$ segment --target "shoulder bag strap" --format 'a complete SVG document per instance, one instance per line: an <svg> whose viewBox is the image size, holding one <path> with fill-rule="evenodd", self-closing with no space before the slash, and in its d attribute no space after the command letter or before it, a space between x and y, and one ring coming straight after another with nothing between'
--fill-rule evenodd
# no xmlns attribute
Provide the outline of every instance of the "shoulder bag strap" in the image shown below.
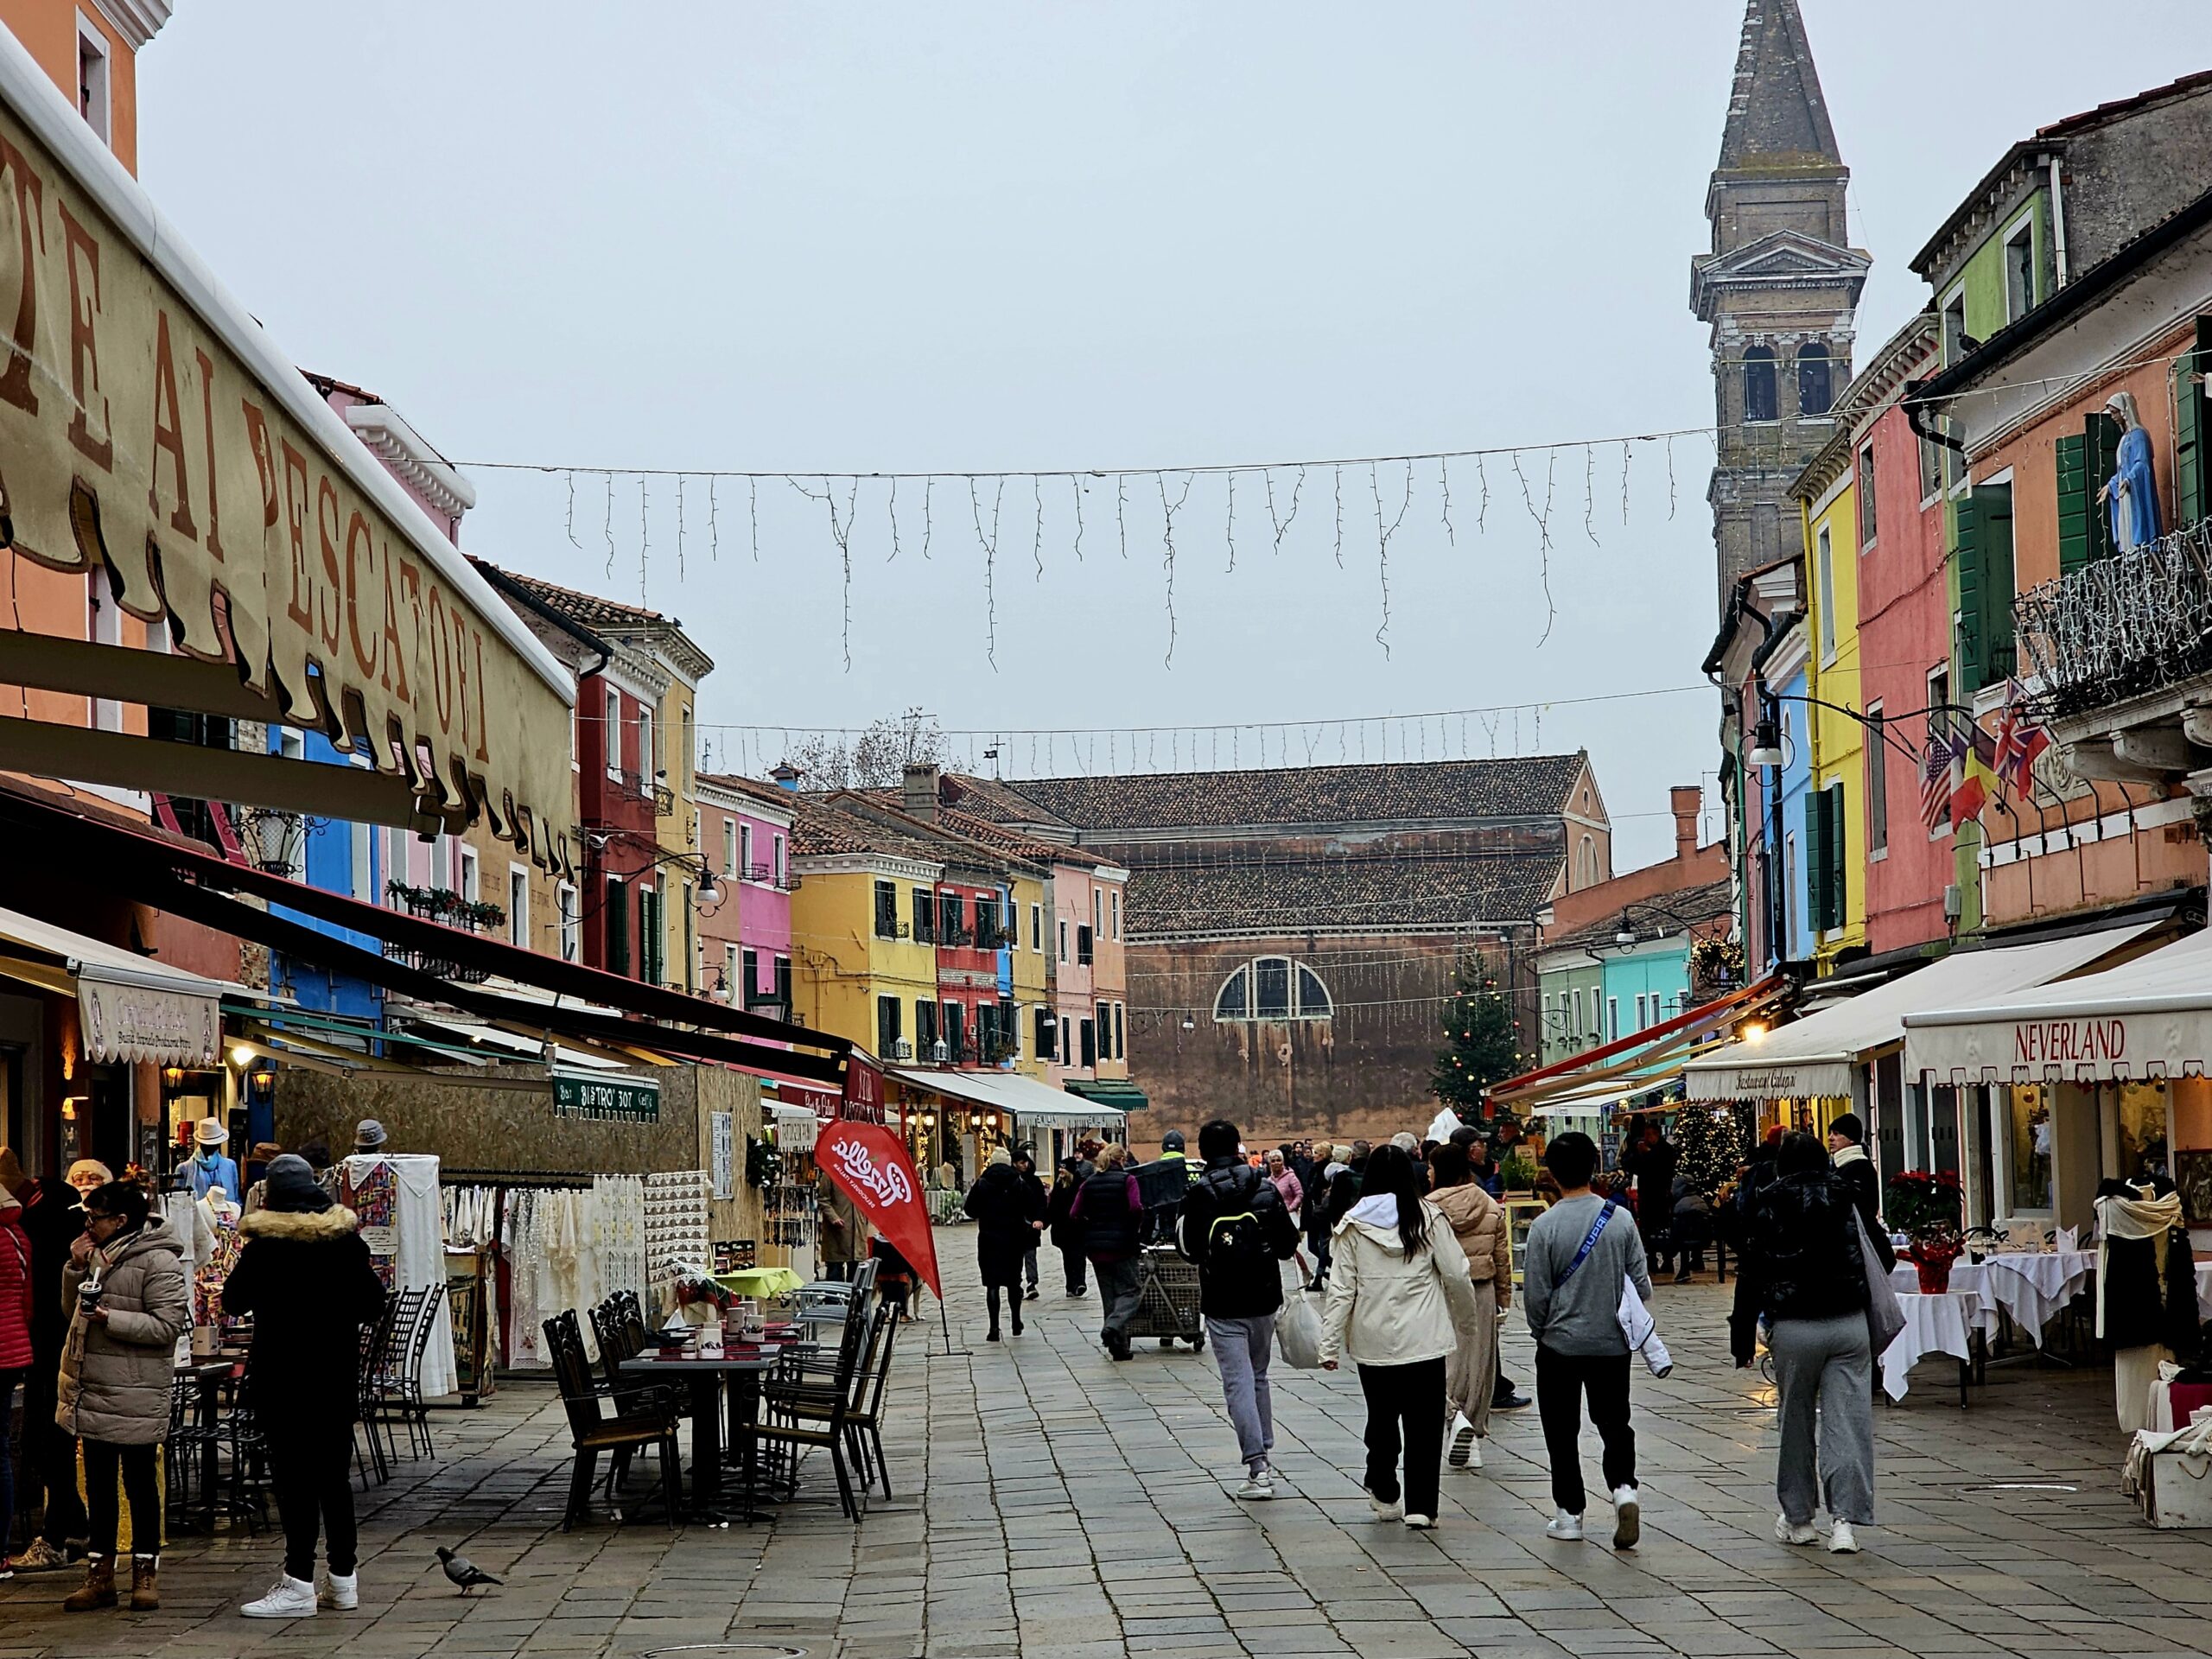
<svg viewBox="0 0 2212 1659"><path fill-rule="evenodd" d="M1588 1231L1577 1253L1567 1268L1554 1280L1554 1289L1561 1287L1588 1259L1617 1206L1610 1197L1605 1201L1599 1216Z"/></svg>

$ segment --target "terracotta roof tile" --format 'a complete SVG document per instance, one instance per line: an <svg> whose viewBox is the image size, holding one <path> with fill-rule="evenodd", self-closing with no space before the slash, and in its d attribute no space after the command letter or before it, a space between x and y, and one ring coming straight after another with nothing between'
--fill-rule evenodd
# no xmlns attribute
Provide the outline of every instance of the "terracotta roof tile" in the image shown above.
<svg viewBox="0 0 2212 1659"><path fill-rule="evenodd" d="M1586 763L1580 753L1508 759L1025 779L993 787L1084 830L1308 825L1555 815L1562 810ZM1019 817L1002 799L984 807L986 817Z"/></svg>
<svg viewBox="0 0 2212 1659"><path fill-rule="evenodd" d="M1210 933L1294 933L1377 928L1527 925L1550 895L1563 864L1557 853L1484 854L1401 853L1135 868L1129 879L1126 909L1133 940Z"/></svg>
<svg viewBox="0 0 2212 1659"><path fill-rule="evenodd" d="M510 578L555 610L594 629L680 627L681 624L662 613L575 590L530 575L508 570Z"/></svg>

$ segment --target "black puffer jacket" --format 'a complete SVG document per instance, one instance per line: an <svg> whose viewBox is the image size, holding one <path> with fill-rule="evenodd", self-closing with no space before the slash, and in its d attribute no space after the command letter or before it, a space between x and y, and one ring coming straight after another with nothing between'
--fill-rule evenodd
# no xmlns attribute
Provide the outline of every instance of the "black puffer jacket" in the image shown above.
<svg viewBox="0 0 2212 1659"><path fill-rule="evenodd" d="M1125 1260L1137 1252L1143 1213L1140 1199L1135 1194L1135 1181L1125 1168L1094 1171L1079 1186L1073 1219L1084 1250L1093 1262Z"/></svg>
<svg viewBox="0 0 2212 1659"><path fill-rule="evenodd" d="M1761 1184L1751 1196L1743 1224L1741 1273L1737 1306L1738 1314L1764 1313L1770 1320L1829 1319L1864 1310L1870 1300L1866 1268L1859 1241L1857 1207L1852 1184L1829 1169L1779 1176ZM1735 1319L1734 1345L1739 1363L1750 1356L1752 1319ZM1894 1262L1886 1237L1876 1232L1872 1240L1885 1270Z"/></svg>
<svg viewBox="0 0 2212 1659"><path fill-rule="evenodd" d="M1044 1218L1045 1196L1040 1184L1006 1163L989 1166L969 1190L964 1205L965 1212L977 1223L977 1255L982 1280L986 1286L1017 1284L1026 1252L1035 1245L1039 1235L1033 1224Z"/></svg>

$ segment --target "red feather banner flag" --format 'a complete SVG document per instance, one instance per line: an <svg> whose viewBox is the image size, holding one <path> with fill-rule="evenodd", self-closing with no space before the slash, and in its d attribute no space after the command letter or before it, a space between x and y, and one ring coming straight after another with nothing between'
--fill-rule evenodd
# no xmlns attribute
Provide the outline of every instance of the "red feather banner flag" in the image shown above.
<svg viewBox="0 0 2212 1659"><path fill-rule="evenodd" d="M817 1166L850 1197L871 1225L900 1253L935 1294L943 1298L928 1206L920 1179L899 1135L883 1125L841 1120L823 1127L812 1154Z"/></svg>

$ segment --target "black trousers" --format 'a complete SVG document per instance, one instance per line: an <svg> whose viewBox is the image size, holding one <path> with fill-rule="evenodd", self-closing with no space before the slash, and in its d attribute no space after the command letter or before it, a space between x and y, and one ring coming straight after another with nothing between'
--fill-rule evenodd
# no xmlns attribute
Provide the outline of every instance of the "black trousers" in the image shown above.
<svg viewBox="0 0 2212 1659"><path fill-rule="evenodd" d="M89 1535L89 1516L78 1488L75 1438L55 1424L59 1357L41 1354L25 1375L23 1411L24 1467L21 1484L41 1491L45 1506L40 1535L57 1549Z"/></svg>
<svg viewBox="0 0 2212 1659"><path fill-rule="evenodd" d="M1058 1247L1063 1258L1065 1287L1068 1295L1082 1294L1086 1290L1086 1258L1081 1245L1062 1245Z"/></svg>
<svg viewBox="0 0 2212 1659"><path fill-rule="evenodd" d="M353 1575L358 1566L356 1523L350 1471L353 1441L350 1423L270 1426L267 1430L270 1481L285 1532L285 1571L292 1579L313 1582L319 1533L326 1535L328 1567L333 1576Z"/></svg>
<svg viewBox="0 0 2212 1659"><path fill-rule="evenodd" d="M130 1506L134 1555L157 1557L162 1533L162 1516L156 1466L158 1445L120 1445L86 1439L82 1443L86 1494L90 1515L90 1554L111 1558L116 1554L119 1525L118 1474Z"/></svg>
<svg viewBox="0 0 2212 1659"><path fill-rule="evenodd" d="M1403 1497L1406 1513L1435 1518L1438 1513L1446 1413L1446 1358L1440 1357L1398 1366L1357 1366L1359 1380L1367 1404L1365 1489L1387 1503L1401 1496L1398 1465L1402 1444L1404 1464Z"/></svg>
<svg viewBox="0 0 2212 1659"><path fill-rule="evenodd" d="M1586 1507L1586 1490L1579 1459L1582 1402L1586 1394L1590 1418L1602 1439L1603 1470L1607 1492L1636 1484L1635 1440L1630 1422L1630 1385L1631 1356L1565 1356L1540 1344L1536 1355L1536 1401L1549 1460L1554 1498L1558 1510L1580 1516Z"/></svg>

